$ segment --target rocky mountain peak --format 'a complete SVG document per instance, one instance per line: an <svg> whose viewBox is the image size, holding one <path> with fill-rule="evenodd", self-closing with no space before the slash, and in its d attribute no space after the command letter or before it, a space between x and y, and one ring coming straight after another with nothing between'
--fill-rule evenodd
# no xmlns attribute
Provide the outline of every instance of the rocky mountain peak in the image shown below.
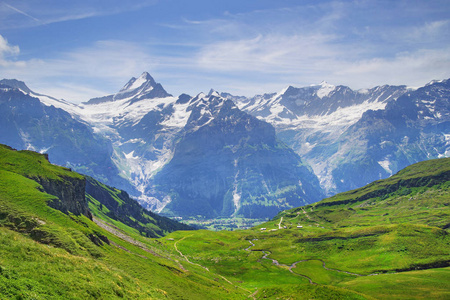
<svg viewBox="0 0 450 300"><path fill-rule="evenodd" d="M143 72L138 78L132 77L128 82L118 93L122 92L134 90L142 87L148 90L155 87L157 84L151 75L147 72Z"/></svg>
<svg viewBox="0 0 450 300"><path fill-rule="evenodd" d="M128 98L130 99L130 104L146 99L161 98L171 97L172 95L166 92L160 83L157 83L151 75L147 72L143 72L138 78L133 77L129 80L119 92L115 94L89 100L89 101L84 104L97 104L105 102L122 100Z"/></svg>
<svg viewBox="0 0 450 300"><path fill-rule="evenodd" d="M3 85L13 88L15 88L23 91L23 92L28 94L33 92L26 86L26 84L22 81L21 81L14 79L2 79L1 81L0 79L0 84Z"/></svg>
<svg viewBox="0 0 450 300"><path fill-rule="evenodd" d="M220 96L220 94L215 90L211 88L208 94L208 96Z"/></svg>

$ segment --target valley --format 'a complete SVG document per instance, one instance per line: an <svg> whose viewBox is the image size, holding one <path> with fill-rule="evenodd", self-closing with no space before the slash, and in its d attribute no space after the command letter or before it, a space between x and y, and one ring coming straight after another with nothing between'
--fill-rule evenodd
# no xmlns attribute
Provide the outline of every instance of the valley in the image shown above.
<svg viewBox="0 0 450 300"><path fill-rule="evenodd" d="M397 300L450 299L450 0L391 1L290 1L170 1L150 0L128 1L35 1L0 1L0 300L95 300L102 299L239 300Z"/></svg>
<svg viewBox="0 0 450 300"><path fill-rule="evenodd" d="M237 96L212 90L207 94L172 96L146 71L137 78L133 77L115 94L93 99L81 104L74 104L32 91L24 83L17 80L0 80L0 112L2 116L0 141L18 149L27 149L49 154L54 162L126 191L144 207L158 213L195 226L214 230L248 228L274 217L279 211L313 203L332 195L361 187L375 180L387 178L410 164L429 159L447 157L450 152L448 136L450 120L449 103L450 95L449 80L434 81L420 88L387 85L355 91L345 86L335 86L327 83L299 88L290 86L279 92L249 97Z"/></svg>
<svg viewBox="0 0 450 300"><path fill-rule="evenodd" d="M50 207L56 196L45 193L37 182L61 182L56 189L68 178L83 178L71 170L51 165L44 155L28 151L16 151L2 145L0 149L0 238L2 243L0 261L0 293L4 299L42 299L77 298L182 299L215 298L220 299L382 299L388 297L394 299L419 299L423 298L444 299L449 297L450 248L449 227L450 159L430 160L413 165L384 180L308 205L283 211L271 220L250 229L233 231L183 230L174 231L177 225L174 221L153 215L145 216L134 201L127 198L124 192L90 180L97 190L86 194L87 203L93 216L60 211ZM122 209L122 215L110 214L118 203ZM62 211L69 199L58 197ZM150 232L161 237L148 238ZM36 269L37 264L46 275Z"/></svg>

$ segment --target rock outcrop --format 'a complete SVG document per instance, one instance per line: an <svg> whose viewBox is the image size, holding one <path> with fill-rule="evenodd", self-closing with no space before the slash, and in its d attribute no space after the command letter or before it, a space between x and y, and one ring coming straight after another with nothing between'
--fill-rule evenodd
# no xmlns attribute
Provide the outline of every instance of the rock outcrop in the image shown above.
<svg viewBox="0 0 450 300"><path fill-rule="evenodd" d="M45 192L49 194L58 197L47 204L51 207L57 209L65 213L72 213L76 215L84 215L92 220L92 215L88 208L88 204L85 195L86 179L81 179L69 177L62 177L60 181L45 179L47 178L32 178L40 184L41 184Z"/></svg>

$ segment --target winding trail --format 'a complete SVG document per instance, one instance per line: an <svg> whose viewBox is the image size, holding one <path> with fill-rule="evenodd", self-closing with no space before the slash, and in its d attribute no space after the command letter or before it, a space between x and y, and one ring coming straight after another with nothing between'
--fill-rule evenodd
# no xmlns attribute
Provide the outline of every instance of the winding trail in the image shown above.
<svg viewBox="0 0 450 300"><path fill-rule="evenodd" d="M200 267L211 273L213 273L205 266L201 265L197 263L195 263L189 260L187 256L185 255L178 249L177 244L183 240L193 235L188 235L190 236L186 236L179 240L178 240L174 243L174 247L177 252L189 263ZM220 277L227 282L236 288L242 289L248 293L250 293L252 292L242 287L236 285L229 280L223 276L219 274L215 273L212 274L214 274ZM255 298L253 294L252 293L249 297Z"/></svg>
<svg viewBox="0 0 450 300"><path fill-rule="evenodd" d="M282 216L278 225L278 229L282 229L281 226L282 220L283 222L283 218Z"/></svg>
<svg viewBox="0 0 450 300"><path fill-rule="evenodd" d="M208 268L197 263L195 263L191 261L178 249L177 244L179 242L183 240L188 237L193 236L191 235L187 236L186 236L179 240L178 240L174 243L174 247L175 249L188 263L199 266L199 267L203 268L207 271L210 272L210 270ZM231 283L231 282L224 278L227 282Z"/></svg>

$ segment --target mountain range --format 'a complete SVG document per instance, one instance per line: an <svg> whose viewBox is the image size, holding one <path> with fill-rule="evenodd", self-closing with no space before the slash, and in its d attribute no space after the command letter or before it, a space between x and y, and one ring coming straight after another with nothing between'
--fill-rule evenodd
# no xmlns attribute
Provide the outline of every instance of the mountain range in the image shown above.
<svg viewBox="0 0 450 300"><path fill-rule="evenodd" d="M282 211L272 220L246 230L226 231L193 230L188 226L146 211L125 192L75 172L71 169L50 164L51 156L26 150L18 151L0 144L0 298L5 299L283 299L448 299L450 295L450 257L449 253L450 235L450 158L429 160L412 165L386 179L376 181L362 188L339 194L315 203Z"/></svg>
<svg viewBox="0 0 450 300"><path fill-rule="evenodd" d="M450 156L450 117L449 112L450 80L432 82L418 89L412 89L405 86L381 86L370 89L354 91L344 86L334 86L327 83L303 88L289 87L278 93L267 94L249 98L211 91L208 95L201 93L194 97L184 94L174 98L145 71L140 77L131 79L118 93L75 104L33 92L22 82L15 80L0 80L0 142L18 149L28 149L50 154L52 161L125 190L145 207L172 217L195 218L240 217L261 219L271 217L281 210L315 202L328 195L360 187L374 180L388 177L409 164L427 159Z"/></svg>

